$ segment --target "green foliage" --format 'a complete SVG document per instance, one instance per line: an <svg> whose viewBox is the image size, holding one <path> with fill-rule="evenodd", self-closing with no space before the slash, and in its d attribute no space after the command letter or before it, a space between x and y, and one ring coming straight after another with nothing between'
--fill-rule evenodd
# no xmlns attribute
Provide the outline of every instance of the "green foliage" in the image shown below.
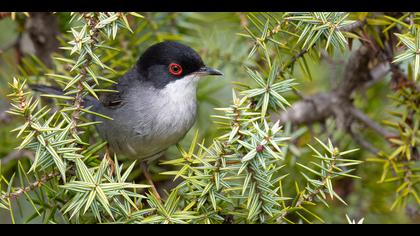
<svg viewBox="0 0 420 236"><path fill-rule="evenodd" d="M420 68L420 57L419 53L420 47L420 40L419 29L413 26L413 30L405 35L403 34L396 34L401 42L407 49L407 50L400 54L396 56L393 62L394 63L402 62L405 61L409 61L412 67L414 67L413 80L417 80L418 75Z"/></svg>
<svg viewBox="0 0 420 236"><path fill-rule="evenodd" d="M418 80L420 61L418 57L419 39L416 13L405 13L397 17L371 13L173 13L58 13L66 22L60 22L63 33L60 38L62 52L54 53L53 68L48 68L34 55L23 57L12 81L8 76L11 106L8 113L19 118L17 127L12 130L20 142L17 149L31 151L34 155L32 159L10 164L13 173L4 172L0 162L0 212L7 212L12 222L75 223L319 223L338 221L357 223L345 214L359 205L352 197L342 196L341 181L350 181L356 185L392 184L391 190L396 193L395 198L377 193L384 201L380 206L391 210L390 215L402 207L419 206L420 118ZM200 113L197 125L167 158L160 163L166 169L158 174L162 178L180 181L160 200L149 190L150 186L135 182L137 173L136 163L104 152L106 142L100 140L93 127L96 123L88 119L94 115L110 119L83 106L83 97L90 96L97 99L102 92L114 92L106 88L133 65L141 52L150 45L163 40L181 40L196 48L208 64L224 71L227 79L218 81L202 80L199 88ZM322 58L342 56L351 49L354 41L360 43L371 40L384 49L385 38L394 37L400 40L401 50L393 59L392 65L407 65L407 75L393 87L392 103L377 108L392 110L382 123L388 126L393 135L386 138L386 145L373 157L357 146L327 120L316 128L277 121L276 114L289 110L300 93L302 85L316 80ZM64 95L32 93L27 83L50 83L62 88ZM358 208L361 223L373 216ZM328 209L337 210L334 220L327 215ZM363 26L363 33L356 33L353 27ZM373 35L366 40L364 33ZM214 124L207 122L211 115ZM310 80L299 81L302 76ZM31 206L25 208L22 201Z"/></svg>
<svg viewBox="0 0 420 236"><path fill-rule="evenodd" d="M292 83L293 79L285 80L277 83L273 83L278 75L278 68L277 63L273 63L277 66L272 68L269 75L268 79L264 80L258 72L248 69L248 73L251 78L255 80L258 85L258 88L251 89L241 92L246 96L253 99L256 104L256 109L261 109L262 111L261 117L265 117L266 114L269 107L275 110L279 107L286 111L285 105L290 106L289 102L284 98L281 94L291 90L293 85L297 85L296 83Z"/></svg>
<svg viewBox="0 0 420 236"><path fill-rule="evenodd" d="M379 154L379 158L373 158L369 159L376 162L383 163L383 171L379 182L384 183L395 183L397 187L395 188L396 198L391 207L393 209L398 206L403 207L407 205L409 198L413 198L420 205L419 189L418 188L420 170L418 164L420 149L420 111L417 104L420 97L418 92L409 88L400 90L393 98L398 107L402 107L402 111L390 111L394 118L393 122L385 119L384 124L397 131L397 135L388 139L393 144L393 148L388 152L383 152Z"/></svg>
<svg viewBox="0 0 420 236"><path fill-rule="evenodd" d="M84 215L89 210L91 210L96 219L100 222L102 222L102 214L106 213L113 219L110 202L120 197L129 203L132 207L136 208L134 201L132 201L130 197L135 198L142 198L143 196L134 192L125 190L131 188L133 189L149 187L147 185L133 184L125 182L127 178L134 166L135 162L131 165L125 173L121 173L122 165L120 169L117 165L115 176L109 172L107 167L109 166L108 159L104 158L99 166L96 170L89 170L85 163L80 158L76 158L76 168L77 172L80 176L62 186L65 190L76 192L75 196L67 203L63 206L64 214L71 211L70 220L76 215L77 219L81 214ZM116 158L114 163L117 163ZM92 171L96 171L93 174Z"/></svg>
<svg viewBox="0 0 420 236"><path fill-rule="evenodd" d="M349 13L335 12L314 12L312 13L295 13L285 19L298 22L296 26L298 28L304 28L301 32L297 44L303 42L302 49L306 49L310 48L317 43L320 39L326 39L325 48L327 50L331 44L334 48L344 50L347 45L347 40L345 36L345 33L339 30L355 22L348 19Z"/></svg>

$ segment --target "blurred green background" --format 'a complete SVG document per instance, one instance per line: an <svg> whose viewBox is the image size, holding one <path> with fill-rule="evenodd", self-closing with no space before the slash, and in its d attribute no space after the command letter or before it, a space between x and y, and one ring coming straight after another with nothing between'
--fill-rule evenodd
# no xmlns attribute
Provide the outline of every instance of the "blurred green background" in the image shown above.
<svg viewBox="0 0 420 236"><path fill-rule="evenodd" d="M124 48L118 56L114 55L112 60L121 60L120 67L115 69L119 74L111 76L115 79L126 71L135 61L140 54L152 43L163 40L178 40L196 49L207 64L224 72L225 78L206 78L200 82L198 96L200 101L199 110L199 116L196 125L182 142L182 146L188 146L196 129L200 130L200 136L208 141L217 135L217 130L209 116L215 113L212 108L228 106L231 102L232 81L247 81L247 76L244 69L244 65L254 65L255 61L246 58L252 45L247 39L238 35L238 33L245 33L241 26L244 17L243 13L145 13L146 20L136 20L133 24L134 34L122 33L111 43L115 46ZM355 174L360 176L361 180L341 181L336 182L336 187L344 186L341 194L348 203L347 207L335 201L329 208L321 207L316 211L324 218L327 223L346 223L345 214L357 219L365 217L365 223L420 223L420 217L412 217L403 209L390 210L395 195L394 188L390 185L377 183L381 174L381 165L374 163L366 162L359 166ZM17 51L12 45L22 32L22 19L13 20L9 18L0 19L0 114L3 114L9 102L6 96L9 92L7 84L14 76L22 74L22 69L30 72L30 80L36 82L45 82L42 75L37 75L36 64L30 55L25 55L20 70L17 65ZM301 93L307 95L329 90L335 85L342 75L345 63L349 56L348 52L335 54L332 59L334 63L324 60L319 63L308 61L313 80L312 81L297 69L294 75ZM380 121L388 115L384 112L388 109L390 102L386 95L390 93L388 79L374 85L363 93L357 95L355 104L374 120ZM19 120L14 118L0 120L0 160L14 151L19 142L10 131L19 124ZM298 140L298 146L301 150L301 156L297 157L290 155L286 161L291 163L290 168L291 174L297 178L299 174L297 168L293 168L297 158L311 158L310 153L304 145L312 142L312 134L307 130ZM353 148L357 147L350 137L336 130L329 120L326 129L337 138L347 148ZM61 32L68 30L70 26L66 24L68 17L65 13L57 13ZM9 174L15 169L17 160L12 160L2 166L2 173ZM362 135L368 137L370 141L380 147L382 141L378 139L371 132L367 131ZM352 156L363 161L372 156L369 152L362 150ZM8 213L0 209L0 223L6 223L10 221ZM166 155L169 159L179 154L173 146ZM291 103L299 99L294 93L285 94ZM317 132L321 130L320 126L314 125L313 129ZM161 167L155 166L157 172ZM293 182L288 187L293 188ZM25 202L20 203L25 206Z"/></svg>

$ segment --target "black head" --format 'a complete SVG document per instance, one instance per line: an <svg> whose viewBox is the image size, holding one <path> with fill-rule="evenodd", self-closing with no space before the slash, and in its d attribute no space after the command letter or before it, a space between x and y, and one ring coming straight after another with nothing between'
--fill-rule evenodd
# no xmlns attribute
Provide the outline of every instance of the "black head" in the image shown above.
<svg viewBox="0 0 420 236"><path fill-rule="evenodd" d="M140 74L142 79L152 83L155 88L163 88L169 83L186 77L195 73L199 75L222 75L222 73L216 70L206 67L198 53L191 48L178 42L171 41L167 41L155 44L147 49L139 59L137 63L137 69Z"/></svg>

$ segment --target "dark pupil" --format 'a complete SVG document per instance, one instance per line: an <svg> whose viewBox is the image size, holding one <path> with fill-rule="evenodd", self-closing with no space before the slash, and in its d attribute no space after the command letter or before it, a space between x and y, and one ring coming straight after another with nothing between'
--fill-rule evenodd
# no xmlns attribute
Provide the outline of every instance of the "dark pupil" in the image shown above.
<svg viewBox="0 0 420 236"><path fill-rule="evenodd" d="M178 66L174 66L173 69L174 72L178 72L179 71L179 67Z"/></svg>

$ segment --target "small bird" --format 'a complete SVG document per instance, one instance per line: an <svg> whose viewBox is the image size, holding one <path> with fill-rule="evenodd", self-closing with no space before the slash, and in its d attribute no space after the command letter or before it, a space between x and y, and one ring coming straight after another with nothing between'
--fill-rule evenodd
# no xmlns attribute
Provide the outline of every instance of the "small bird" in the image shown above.
<svg viewBox="0 0 420 236"><path fill-rule="evenodd" d="M149 162L161 157L168 148L181 140L194 124L197 111L197 100L196 96L197 84L201 77L207 75L224 75L220 71L206 66L198 53L191 48L175 41L166 41L152 45L140 57L132 69L125 73L110 89L118 91L101 94L98 101L92 97L86 97L84 101L85 108L91 106L92 111L109 116L112 120L104 119L100 117L94 117L93 120L103 122L97 125L97 129L101 137L107 141L111 151L132 158ZM38 85L32 85L32 89L46 93L62 94L61 89ZM149 177L145 175L150 184Z"/></svg>

